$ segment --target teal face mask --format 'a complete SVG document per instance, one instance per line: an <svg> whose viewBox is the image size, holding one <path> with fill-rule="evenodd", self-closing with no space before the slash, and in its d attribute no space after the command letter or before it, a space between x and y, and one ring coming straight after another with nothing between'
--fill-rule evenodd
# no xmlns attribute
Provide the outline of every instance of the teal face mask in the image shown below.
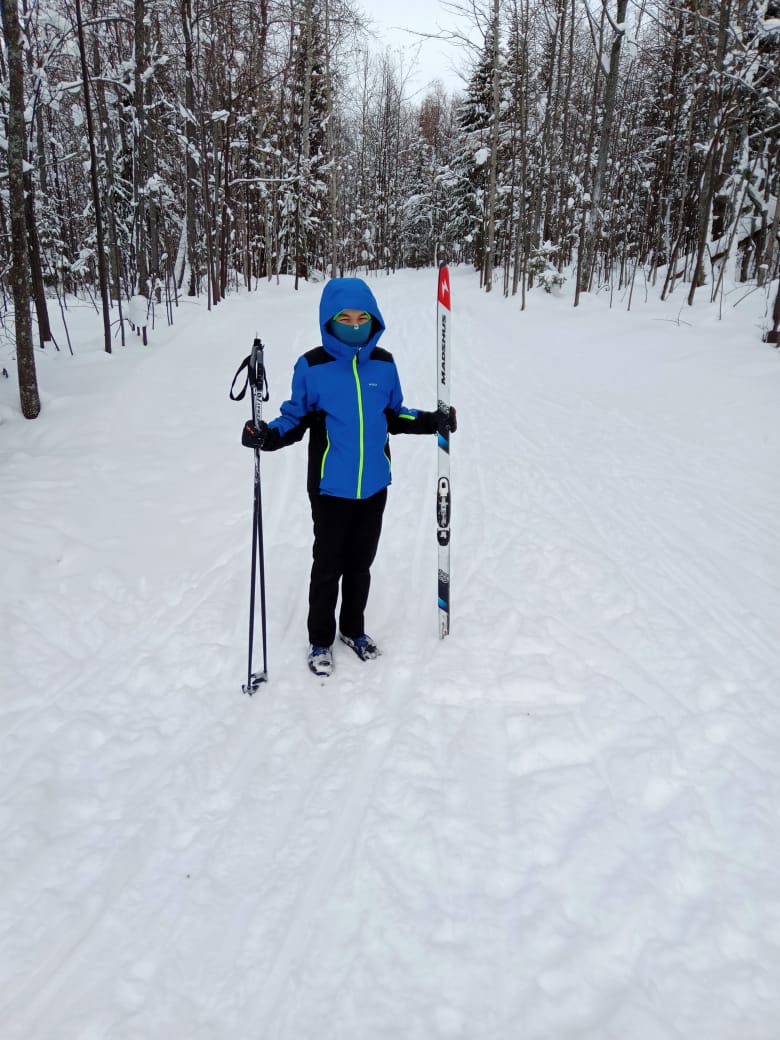
<svg viewBox="0 0 780 1040"><path fill-rule="evenodd" d="M342 343L349 346L358 347L365 345L371 337L371 333L373 322L369 321L362 325L356 326L352 326L344 324L331 320L328 324L328 328L332 335Z"/></svg>

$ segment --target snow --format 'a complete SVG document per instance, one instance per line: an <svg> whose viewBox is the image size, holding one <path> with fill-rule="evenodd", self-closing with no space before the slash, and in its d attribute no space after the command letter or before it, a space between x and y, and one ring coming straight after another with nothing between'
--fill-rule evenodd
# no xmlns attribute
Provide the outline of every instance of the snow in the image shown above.
<svg viewBox="0 0 780 1040"><path fill-rule="evenodd" d="M36 352L44 411L34 423L20 419L9 351L2 358L13 378L0 380L0 707L0 1009L3 1040L234 1040L440 1040L775 1040L780 1019L780 683L777 444L780 438L780 356L760 339L766 299L740 288L717 306L654 300L587 297L576 310L568 297L534 292L524 313L515 301L480 293L473 272L452 271L454 315L453 618L450 638L436 638L435 443L429 438L395 438L393 486L372 591L369 629L385 653L367 664L337 646L335 676L321 683L305 670L305 623L310 537L303 445L262 458L268 604L269 683L245 697L253 458L238 442L248 407L228 400L230 380L257 333L265 340L273 414L288 392L293 359L317 341L318 286L268 285L207 311L202 301L182 300L174 324L105 356L94 308L70 310L76 355ZM435 273L427 270L371 279L389 328L383 342L397 357L408 405L434 406Z"/></svg>

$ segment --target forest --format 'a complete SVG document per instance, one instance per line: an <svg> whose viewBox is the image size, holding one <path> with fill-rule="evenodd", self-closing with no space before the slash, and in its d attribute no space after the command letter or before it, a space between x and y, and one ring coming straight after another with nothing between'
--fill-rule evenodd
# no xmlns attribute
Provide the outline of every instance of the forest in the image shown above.
<svg viewBox="0 0 780 1040"><path fill-rule="evenodd" d="M582 294L606 287L632 292L638 278L662 294L719 294L726 278L768 289L780 273L780 0L471 0L469 4L443 1L463 43L463 91L453 95L434 82L422 95L411 92L401 56L379 49L359 4L350 0L3 0L0 69L0 316L3 335L15 344L23 415L34 418L39 409L33 354L53 342L49 314L73 294L91 298L101 316L107 353L150 313L172 322L180 295L202 295L215 307L230 291L255 291L262 280L288 275L298 280L454 262L474 265L484 290L516 295L524 307L528 288L571 282L575 306ZM774 325L766 340L777 343L780 296L774 291Z"/></svg>

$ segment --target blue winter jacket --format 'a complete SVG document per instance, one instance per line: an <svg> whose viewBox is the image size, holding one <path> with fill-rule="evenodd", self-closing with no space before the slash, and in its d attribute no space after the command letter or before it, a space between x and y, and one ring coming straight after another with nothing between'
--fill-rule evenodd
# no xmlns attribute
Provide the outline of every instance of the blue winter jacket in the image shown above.
<svg viewBox="0 0 780 1040"><path fill-rule="evenodd" d="M280 416L270 423L264 450L274 450L299 440L310 430L308 491L351 499L369 498L391 483L391 463L387 433L433 433L436 429L436 414L405 408L397 369L391 354L376 345L386 328L372 291L360 278L339 278L326 283L321 298L319 314L322 345L302 355L295 364L290 398L281 405ZM328 322L343 309L363 310L373 316L369 342L358 348L345 345L329 332Z"/></svg>

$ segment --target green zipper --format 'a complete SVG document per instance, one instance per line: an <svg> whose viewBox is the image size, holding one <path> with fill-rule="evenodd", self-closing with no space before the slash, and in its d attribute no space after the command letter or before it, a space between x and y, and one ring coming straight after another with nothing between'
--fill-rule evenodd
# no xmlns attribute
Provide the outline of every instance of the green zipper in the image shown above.
<svg viewBox="0 0 780 1040"><path fill-rule="evenodd" d="M330 449L330 444L329 435L326 429L326 448L323 454L321 464L321 468L320 479L322 480L324 477L326 459Z"/></svg>
<svg viewBox="0 0 780 1040"><path fill-rule="evenodd" d="M359 420L359 461L357 491L357 499L361 499L362 485L362 480L364 461L364 419L362 401L362 393L357 368L357 354L353 359L353 370L357 392L357 396Z"/></svg>

